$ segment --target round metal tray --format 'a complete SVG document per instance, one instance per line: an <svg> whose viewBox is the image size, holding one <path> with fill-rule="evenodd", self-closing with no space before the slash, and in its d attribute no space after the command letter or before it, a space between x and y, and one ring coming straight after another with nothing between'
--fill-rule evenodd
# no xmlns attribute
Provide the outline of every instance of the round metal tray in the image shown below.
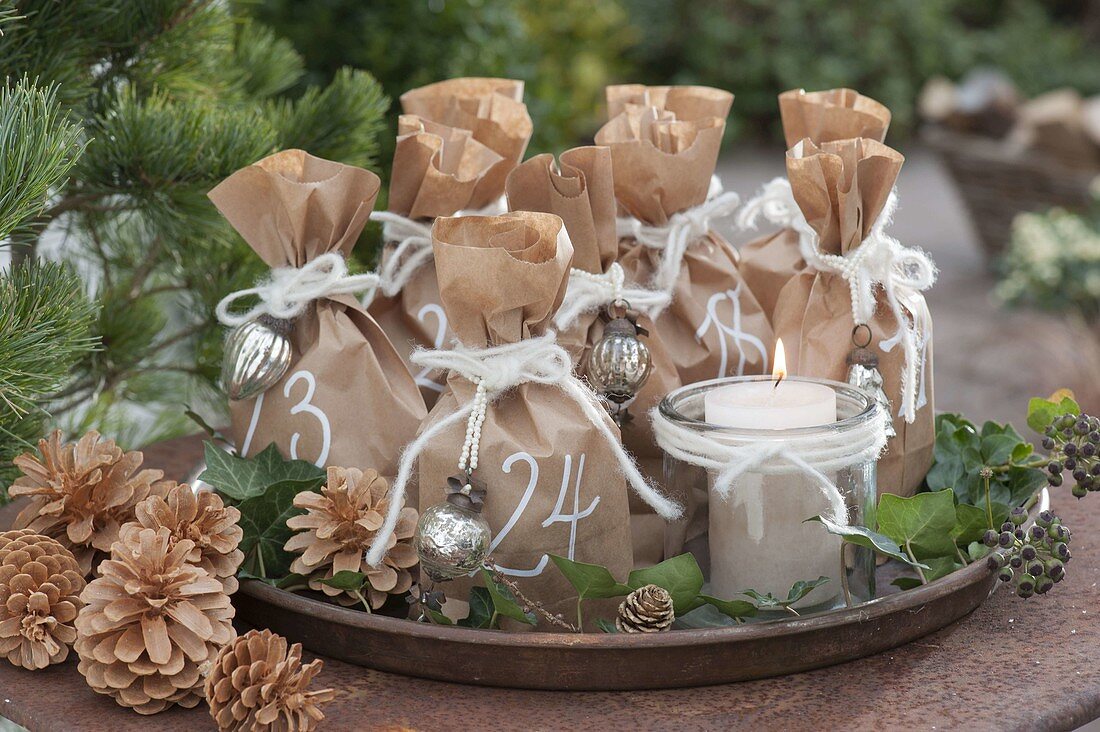
<svg viewBox="0 0 1100 732"><path fill-rule="evenodd" d="M344 608L288 592L254 581L244 581L234 600L240 618L251 625L267 627L319 654L382 671L455 682L514 688L566 690L625 690L671 688L726 683L786 674L837 664L884 651L925 636L967 615L989 597L997 578L982 560L945 577L915 589L887 596L852 608L798 618L720 628L682 630L649 635L545 633L539 632L513 633L426 624Z"/></svg>

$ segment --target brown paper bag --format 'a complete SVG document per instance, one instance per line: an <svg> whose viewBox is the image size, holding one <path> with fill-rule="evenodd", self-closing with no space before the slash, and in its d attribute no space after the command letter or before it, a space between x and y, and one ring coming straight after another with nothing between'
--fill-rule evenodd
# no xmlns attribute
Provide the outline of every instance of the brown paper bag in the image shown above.
<svg viewBox="0 0 1100 732"><path fill-rule="evenodd" d="M618 240L615 228L616 207L613 183L611 151L606 147L579 147L562 153L558 167L550 154L536 156L519 165L509 176L507 186L509 206L513 210L539 211L556 214L562 218L574 248L573 267L594 274L605 274L618 255ZM647 476L663 483L662 456L655 444L645 415L668 393L680 385L674 362L648 316L640 312L637 323L650 334L643 339L651 353L652 373L628 408L635 417L622 428L623 443L636 458ZM630 502L635 565L659 563L666 555L665 538L667 524L640 498L631 491ZM590 348L602 337L604 324L598 311L580 313L572 326L560 331L558 341L570 352L582 375ZM668 547L671 553L678 553L683 544Z"/></svg>
<svg viewBox="0 0 1100 732"><path fill-rule="evenodd" d="M435 217L452 215L470 206L477 187L503 158L474 138L470 130L454 128L410 115L399 117L398 136L393 161L389 194L389 213L422 223L427 230ZM430 235L418 244L426 256L392 297L380 291L369 302L369 311L383 329L410 369L426 403L430 408L445 387L444 375L409 364L409 356L416 347L442 348L453 339L440 303L434 265L430 257ZM401 265L410 266L417 254L398 251L399 240L387 243L380 272L399 272ZM402 233L399 221L394 230L399 237Z"/></svg>
<svg viewBox="0 0 1100 732"><path fill-rule="evenodd" d="M900 154L878 141L863 139L834 141L817 146L807 138L787 152L788 175L795 200L818 239L821 253L842 256L863 245L883 212L904 159ZM934 438L931 323L923 295L918 291L903 292L899 296L906 320L919 324L923 338L924 354L918 373L915 419L911 423L899 416L905 356L901 344L884 351L884 346L898 332L899 324L882 287L877 287L872 315L867 322L872 334L871 346L879 357L885 392L892 402L895 434L878 466L878 491L912 495L930 468ZM854 325L852 294L847 280L835 273L807 268L790 279L780 293L774 315L776 335L784 340L790 374L845 381Z"/></svg>
<svg viewBox="0 0 1100 732"><path fill-rule="evenodd" d="M632 567L626 485L607 442L577 403L556 386L524 382L489 403L480 435L479 464L473 476L488 488L483 513L493 531L491 557L518 582L524 594L571 619L575 614L575 592L549 559L550 553L607 566L616 577L624 577ZM560 237L562 219L550 214L521 212L494 217L474 216L438 219L432 232L442 300L459 342L475 349L506 344L545 334L564 293L572 254L567 237ZM447 478L456 474L465 430L464 419L441 432L425 446L419 457L419 504L421 511L444 500ZM422 432L450 416L473 398L476 386L454 372L448 377L449 390L439 399L422 427ZM449 597L465 600L472 581L455 579L444 588ZM614 432L614 425L606 414L596 412Z"/></svg>
<svg viewBox="0 0 1100 732"><path fill-rule="evenodd" d="M664 228L678 215L706 203L732 97L730 93L705 87L642 87L632 85L607 89L609 111L619 113L597 132L596 143L611 146L614 161L616 197L627 213L645 225ZM660 283L662 252L628 236L621 240L619 261L633 280L669 289L673 302L656 321L656 330L674 358L681 381L686 384L727 375L761 373L767 370L772 334L758 302L741 280L736 250L712 230L693 237L682 258L682 265L673 282Z"/></svg>
<svg viewBox="0 0 1100 732"><path fill-rule="evenodd" d="M372 468L392 477L401 447L414 435L427 410L417 388L386 334L350 294L314 300L292 326L292 364L283 379L257 398L231 402L232 433L242 455L254 454L274 442L286 457L307 460L321 466ZM268 157L231 175L209 193L209 198L269 267L301 267L319 255L335 251L347 258L368 218L381 182L369 171L317 158L299 150L287 150Z"/></svg>
<svg viewBox="0 0 1100 732"><path fill-rule="evenodd" d="M511 169L522 160L533 130L533 125L523 100L523 81L495 78L454 78L411 90L403 94L400 99L403 112L455 128L470 130L475 139L502 157L478 183L467 208L480 209L494 203L503 192L506 178Z"/></svg>
<svg viewBox="0 0 1100 732"><path fill-rule="evenodd" d="M740 214L738 222L742 229L756 229L756 218L761 213L771 223L782 226L778 231L758 238L742 246L740 269L746 284L756 297L771 323L779 292L789 279L804 269L805 263L799 250L799 235L791 228L789 218L797 213L789 200L789 186L783 178L766 185L762 196L747 203ZM807 137L816 144L843 139L868 138L880 142L884 140L891 117L890 111L882 104L853 90L841 88L815 92L799 89L782 92L778 98L784 133L788 148ZM780 212L771 212L757 205L765 196L783 196L787 201Z"/></svg>

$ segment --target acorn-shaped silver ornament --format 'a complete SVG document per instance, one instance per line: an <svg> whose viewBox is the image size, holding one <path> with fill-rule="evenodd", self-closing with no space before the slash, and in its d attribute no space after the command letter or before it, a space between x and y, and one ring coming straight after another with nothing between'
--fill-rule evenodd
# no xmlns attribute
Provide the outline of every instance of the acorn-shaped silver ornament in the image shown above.
<svg viewBox="0 0 1100 732"><path fill-rule="evenodd" d="M616 300L601 314L606 322L602 337L593 345L586 363L586 375L594 390L618 406L613 417L620 426L631 418L628 411L623 405L633 399L649 378L652 368L650 350L640 337L648 335L647 331L637 325L636 315L632 314L627 303Z"/></svg>
<svg viewBox="0 0 1100 732"><path fill-rule="evenodd" d="M278 382L285 374L291 363L292 351L289 339L291 322L264 315L235 327L226 338L221 378L223 387L231 400L244 400L260 394Z"/></svg>
<svg viewBox="0 0 1100 732"><path fill-rule="evenodd" d="M422 513L412 540L419 559L421 571L433 582L444 582L475 571L483 565L488 553L491 540L491 529L481 513L486 490L466 475L448 478L446 502L431 507Z"/></svg>
<svg viewBox="0 0 1100 732"><path fill-rule="evenodd" d="M846 379L849 384L870 394L887 414L886 431L887 439L897 436L893 424L893 415L891 403L884 391L884 380L879 368L878 356L868 348L872 335L869 326L862 324L856 326L852 333L853 349L847 357L848 370ZM866 338L861 341L861 331L865 331Z"/></svg>

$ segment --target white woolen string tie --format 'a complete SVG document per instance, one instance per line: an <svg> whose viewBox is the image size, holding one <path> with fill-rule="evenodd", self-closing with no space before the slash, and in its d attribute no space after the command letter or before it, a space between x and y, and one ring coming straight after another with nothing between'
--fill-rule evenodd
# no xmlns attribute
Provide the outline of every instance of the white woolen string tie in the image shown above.
<svg viewBox="0 0 1100 732"><path fill-rule="evenodd" d="M671 299L668 293L640 287L625 287L625 272L618 262L613 262L606 273L598 274L575 268L571 269L566 293L555 317L555 325L560 330L565 330L573 326L582 314L596 311L617 301L625 301L634 309L638 310L653 318L668 305Z"/></svg>
<svg viewBox="0 0 1100 732"><path fill-rule="evenodd" d="M286 267L272 269L267 277L259 282L256 286L231 293L221 299L215 309L218 320L224 325L232 327L241 325L263 315L267 315L280 320L292 320L302 314L309 303L317 299L345 294L355 294L377 286L379 277L373 273L349 275L346 262L339 252L329 252L316 257L300 268ZM231 312L230 307L238 300L251 296L258 296L260 301L245 312Z"/></svg>
<svg viewBox="0 0 1100 732"><path fill-rule="evenodd" d="M379 293L386 297L393 297L402 291L416 272L433 258L432 239L431 232L434 219L414 219L389 211L373 211L370 216L371 221L383 224L383 240L387 243L397 243L396 247L386 256L377 273L378 285L367 292L362 299L363 306L368 308ZM457 211L455 216L478 215L497 215L505 210L504 196L502 196L483 208Z"/></svg>
<svg viewBox="0 0 1100 732"><path fill-rule="evenodd" d="M389 504L385 520L366 555L367 563L375 567L383 559L405 500L407 486L415 461L425 446L451 426L466 420L467 429L459 464L460 472L477 468L481 426L489 404L509 390L522 383L538 383L557 386L578 405L611 447L620 468L634 491L662 517L672 520L681 516L682 508L666 497L643 477L633 459L623 448L619 439L607 424L607 415L592 392L572 374L572 362L567 352L556 341L556 332L550 331L540 337L521 340L515 343L478 349L457 345L451 350L416 350L411 357L412 362L425 368L454 371L478 386L474 397L455 412L426 430L402 452L396 477L388 497Z"/></svg>
<svg viewBox="0 0 1100 732"><path fill-rule="evenodd" d="M723 192L717 176L713 176L706 201L698 206L673 214L666 225L660 226L648 225L633 217L617 218L617 233L620 238L631 237L644 246L662 251L661 261L654 272L651 284L660 291L671 294L682 268L684 255L689 247L700 240L709 232L713 221L731 216L740 204L740 197L734 192Z"/></svg>
<svg viewBox="0 0 1100 732"><path fill-rule="evenodd" d="M764 440L736 442L737 438L723 435L728 441L721 441L707 434L677 423L664 416L657 407L651 410L650 416L657 444L671 457L714 472L714 490L727 501L736 489L736 479L749 472L771 475L801 472L811 479L813 485L827 500L831 520L842 525L848 524L848 514L843 495L828 475L842 469L876 460L887 444L886 425L889 416L876 406L873 416L864 424L850 430L834 431Z"/></svg>
<svg viewBox="0 0 1100 732"><path fill-rule="evenodd" d="M762 218L769 223L784 228L793 228L794 222L803 216L794 198L789 181L783 177L777 177L765 184L759 193L744 204L737 216L736 223L741 230L756 230L758 218Z"/></svg>

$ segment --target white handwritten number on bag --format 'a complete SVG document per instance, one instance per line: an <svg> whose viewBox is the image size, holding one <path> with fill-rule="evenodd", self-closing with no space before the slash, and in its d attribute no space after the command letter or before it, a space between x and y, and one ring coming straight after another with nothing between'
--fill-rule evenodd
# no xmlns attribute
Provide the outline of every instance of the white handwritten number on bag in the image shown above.
<svg viewBox="0 0 1100 732"><path fill-rule="evenodd" d="M717 292L707 300L707 315L696 331L696 338L701 339L713 328L717 331L720 353L720 360L717 378L722 378L731 375L743 376L746 362L745 345L751 346L760 354L762 365L760 373L768 373L768 356L766 347L758 337L742 330L740 296L743 283L739 283L736 289ZM727 299L731 304L731 320L729 324L722 322L718 312L719 305ZM739 356L736 371L732 373L728 372L729 364L729 350L731 346L736 349Z"/></svg>
<svg viewBox="0 0 1100 732"><path fill-rule="evenodd" d="M284 383L283 394L287 399L291 399L291 392L299 381L304 382L306 387L301 399L288 410L291 415L306 414L315 419L321 430L321 445L319 456L312 462L319 467L325 467L331 445L331 424L325 412L312 403L316 388L316 378L312 372L302 369L293 373ZM241 447L241 455L247 457L252 443L266 393L261 393L256 399L245 439ZM302 434L296 431L292 436L289 447L290 459L301 459L298 453L298 447Z"/></svg>
<svg viewBox="0 0 1100 732"><path fill-rule="evenodd" d="M571 482L573 458L569 453L565 455L561 485L554 509L541 525L545 529L556 523L567 523L571 526L567 558L573 561L575 554L578 522L592 514L600 503L600 496L594 497L586 509L580 510L580 497L585 458L583 452L577 462L576 480ZM526 510L537 487L540 475L539 465L535 458L526 452L515 452L506 459L500 467L505 474L511 473L514 465L521 461L529 466L529 479L523 494L515 509L501 530L492 540L489 551L490 555L510 533ZM544 553L532 569L518 569L495 565L503 574L524 577L540 576L548 563L550 557ZM572 482L574 488L572 513L564 514L562 512Z"/></svg>
<svg viewBox="0 0 1100 732"><path fill-rule="evenodd" d="M442 307L435 303L427 303L420 308L417 314L418 321L423 325L428 314L436 317L436 331L432 347L437 350L443 348L448 326L447 317ZM429 389L441 393L444 389L444 385L433 380L429 377L433 372L432 368L424 367L415 375L415 383L420 387Z"/></svg>

